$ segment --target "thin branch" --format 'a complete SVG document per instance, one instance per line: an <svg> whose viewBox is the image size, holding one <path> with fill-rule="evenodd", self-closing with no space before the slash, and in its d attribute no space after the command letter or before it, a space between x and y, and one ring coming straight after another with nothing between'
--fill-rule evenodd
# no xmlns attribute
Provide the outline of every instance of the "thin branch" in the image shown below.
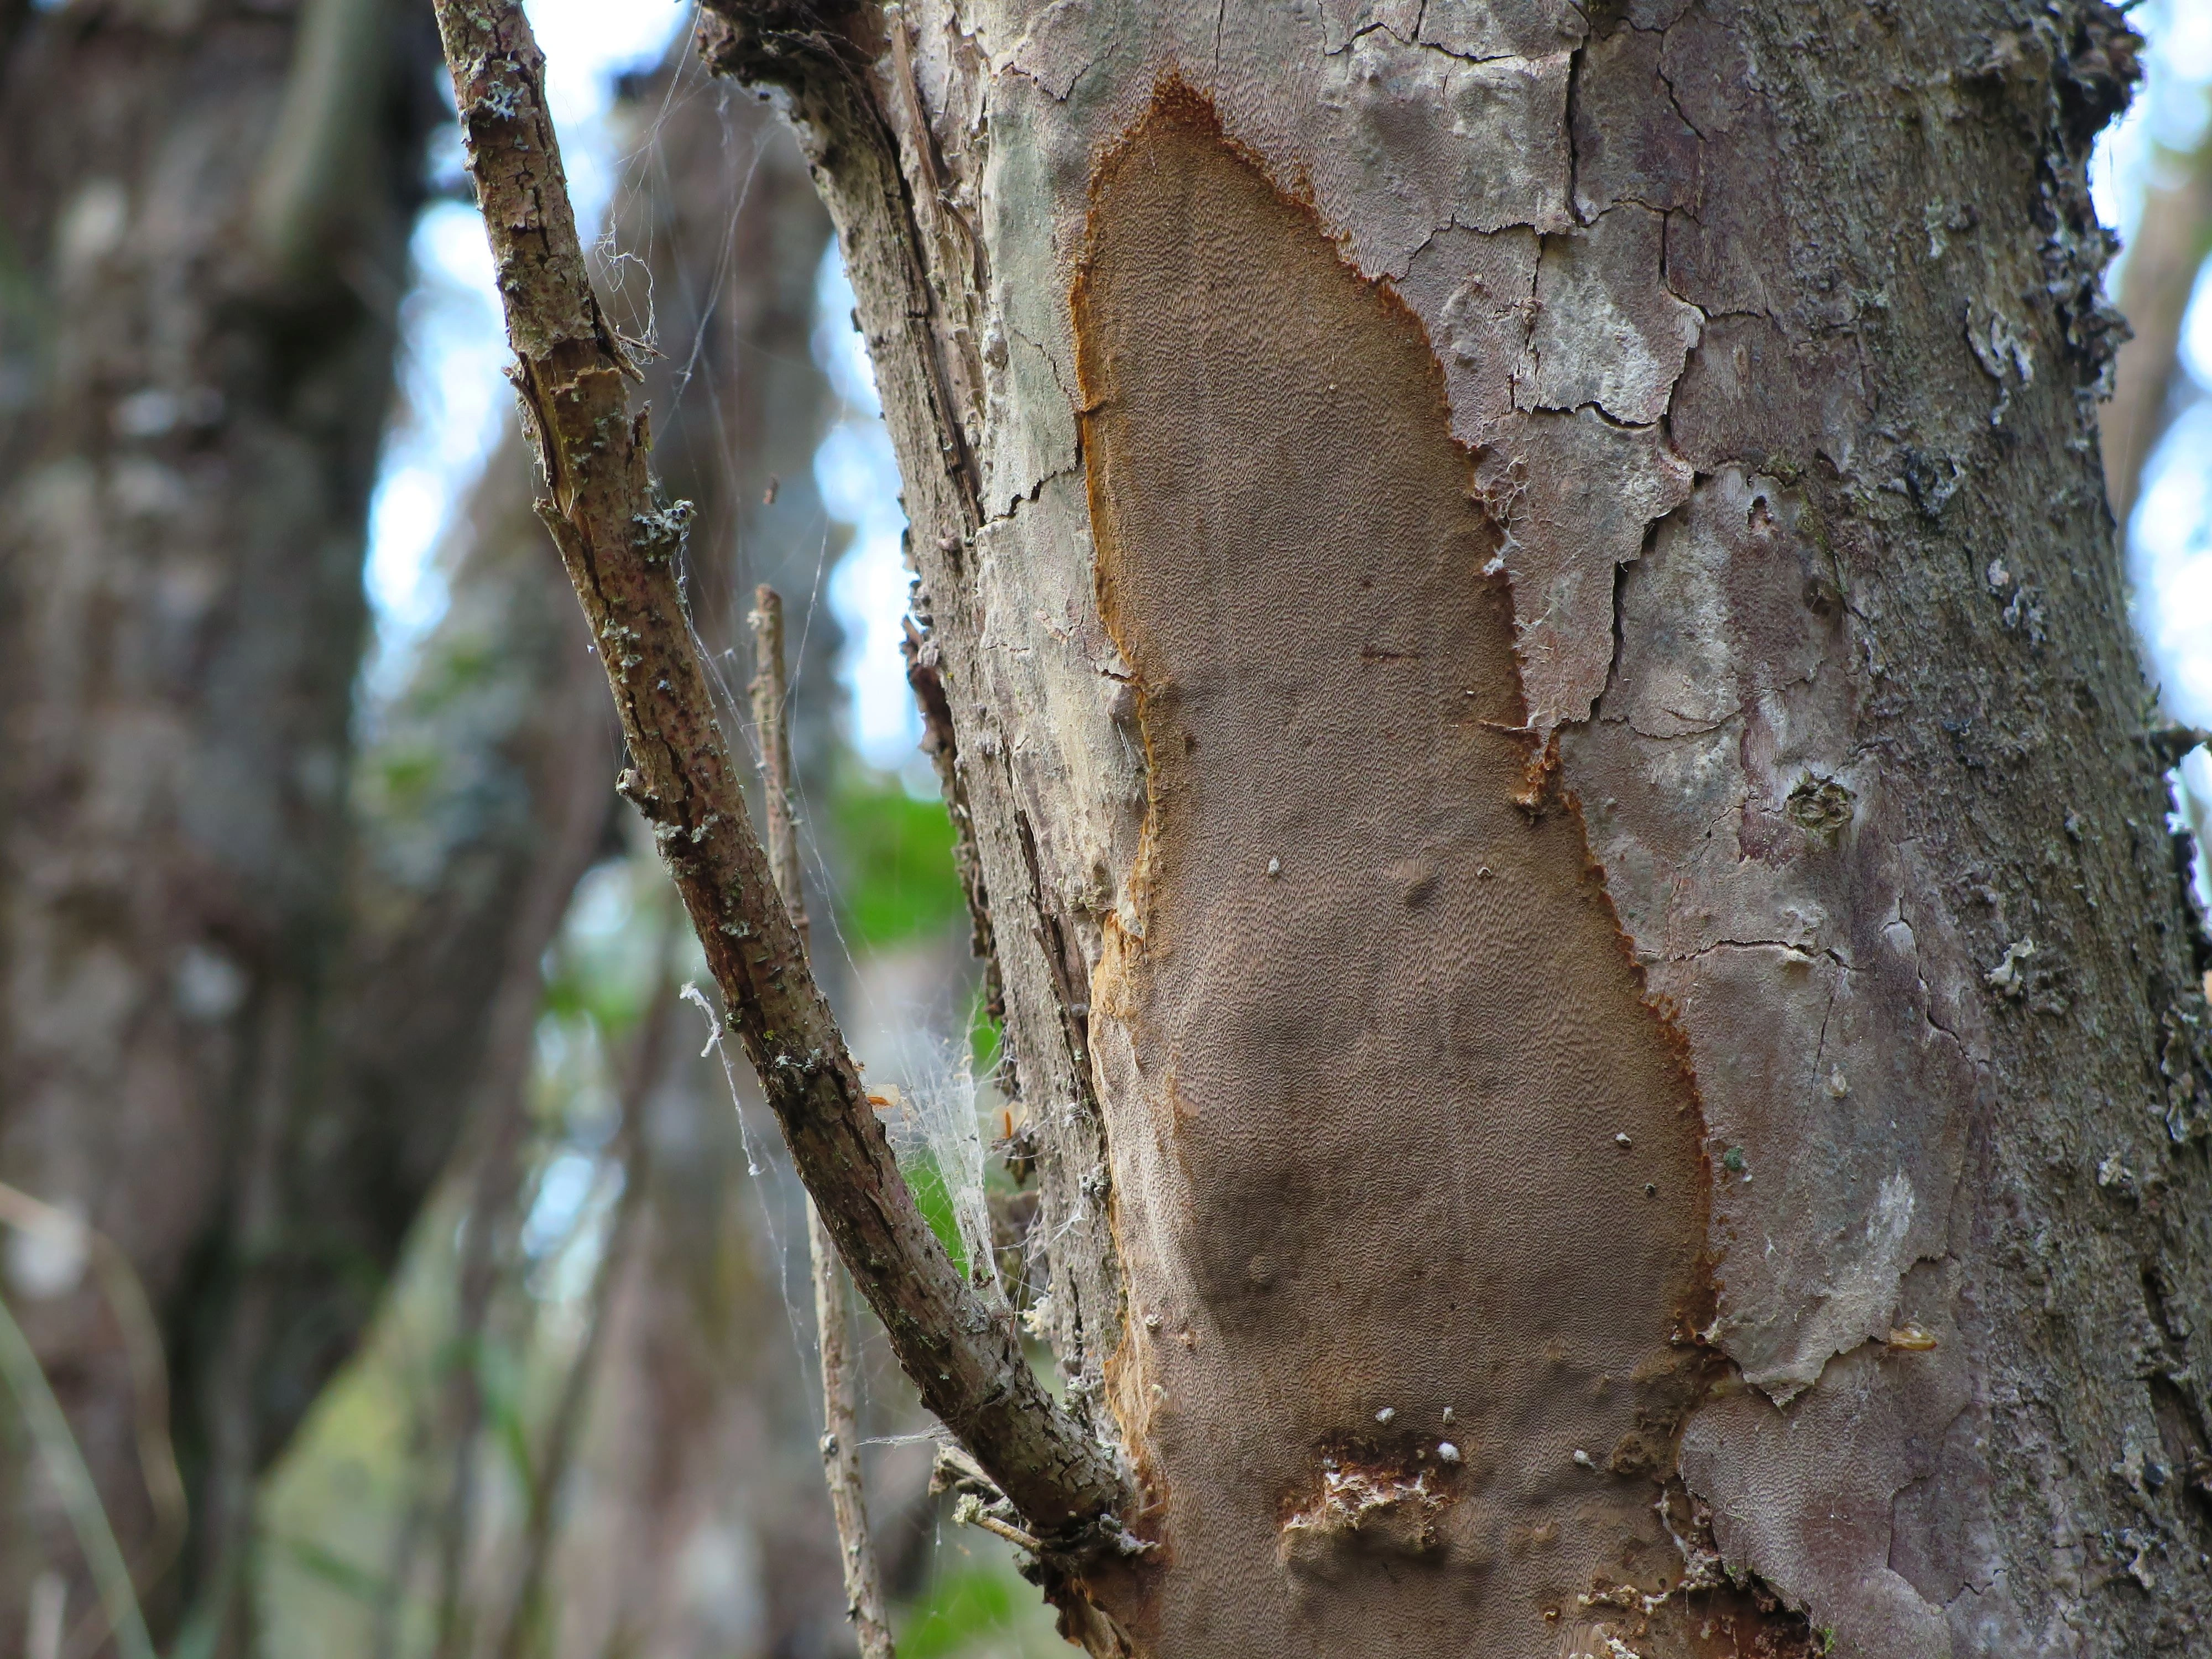
<svg viewBox="0 0 2212 1659"><path fill-rule="evenodd" d="M612 1320L612 1300L647 1200L650 1178L649 1146L644 1120L654 1086L666 1071L677 1000L671 969L674 946L674 917L664 912L664 921L656 929L653 960L658 966L641 1027L634 1040L620 1091L618 1126L609 1152L623 1182L589 1285L582 1339L562 1381L535 1480L531 1483L517 1583L497 1652L501 1659L520 1659L542 1644L546 1613L544 1585L555 1545L558 1507L581 1435L592 1384Z"/></svg>
<svg viewBox="0 0 2212 1659"><path fill-rule="evenodd" d="M755 606L748 617L755 636L756 672L749 689L760 755L765 802L765 847L772 878L804 949L811 951L811 929L805 908L794 806L794 772L787 707L788 686L781 595L764 583L756 588Z"/></svg>
<svg viewBox="0 0 2212 1659"><path fill-rule="evenodd" d="M824 1428L820 1447L841 1554L848 1609L862 1659L895 1659L895 1646L885 1608L880 1573L867 1521L860 1462L854 1362L843 1271L817 1207L810 1198L806 1205L810 1254L819 1346ZM762 761L768 854L775 883L804 945L809 939L793 805L793 777L781 600L772 586L761 585L750 617L756 641L757 672L750 690Z"/></svg>
<svg viewBox="0 0 2212 1659"><path fill-rule="evenodd" d="M32 1347L3 1299L0 1299L0 1376L15 1398L21 1416L46 1465L96 1585L106 1615L124 1659L156 1659L155 1651L127 1568L82 1454Z"/></svg>
<svg viewBox="0 0 2212 1659"><path fill-rule="evenodd" d="M543 90L543 61L516 0L437 0L436 10L517 362L512 372L547 485L541 507L603 655L631 759L617 787L647 817L698 933L725 1005L827 1229L926 1403L975 1455L1051 1548L1072 1552L1122 1536L1113 1515L1127 1495L1111 1455L1054 1401L1028 1364L1009 1318L975 1295L928 1225L900 1172L748 821L736 771L690 630L676 571L688 507L659 501L649 475L647 419L630 411L626 380L637 374L602 314L580 249Z"/></svg>
<svg viewBox="0 0 2212 1659"><path fill-rule="evenodd" d="M807 1203L808 1233L820 1354L824 1424L820 1449L840 1549L848 1618L852 1622L861 1659L895 1659L896 1650L885 1605L881 1573L867 1520L860 1465L854 1354L846 1298L846 1275L817 1205Z"/></svg>
<svg viewBox="0 0 2212 1659"><path fill-rule="evenodd" d="M134 1429L142 1474L156 1520L156 1535L134 1568L132 1583L143 1601L173 1562L189 1529L189 1507L170 1432L170 1389L161 1330L141 1280L125 1253L109 1237L78 1218L5 1183L0 1183L0 1224L45 1237L61 1252L88 1254L122 1338L133 1381Z"/></svg>
<svg viewBox="0 0 2212 1659"><path fill-rule="evenodd" d="M908 684L922 720L921 749L933 763L955 832L954 860L971 919L970 952L985 964L986 1006L993 1020L1004 1021L1005 992L991 926L989 905L963 780L960 773L950 702L939 669L936 641L925 638L910 617L902 622L902 649ZM1018 1094L1010 1065L1001 1078L1001 1089L1011 1097Z"/></svg>
<svg viewBox="0 0 2212 1659"><path fill-rule="evenodd" d="M990 1515L979 1498L969 1494L961 1498L955 1505L954 1518L957 1524L974 1526L1034 1554L1041 1550L1038 1540L1025 1532Z"/></svg>

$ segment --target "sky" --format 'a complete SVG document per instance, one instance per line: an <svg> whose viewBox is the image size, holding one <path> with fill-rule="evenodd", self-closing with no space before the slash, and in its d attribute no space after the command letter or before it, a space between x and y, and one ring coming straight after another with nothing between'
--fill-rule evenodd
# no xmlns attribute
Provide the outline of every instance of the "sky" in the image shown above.
<svg viewBox="0 0 2212 1659"><path fill-rule="evenodd" d="M441 530L484 463L507 392L500 372L507 356L482 224L465 199L444 199L425 214L414 238L415 283L404 306L401 413L387 438L372 512L368 580L380 638L371 691L395 687L410 647L441 614L446 595L434 556ZM833 252L824 252L813 347L843 404L817 457L815 475L829 512L854 530L850 550L828 580L827 592L850 641L840 669L850 697L848 733L864 757L885 769L912 769L919 729L897 649L907 593L896 470L862 345L847 319L853 301ZM2197 395L2150 459L2128 538L2132 611L2167 715L2184 724L2212 730L2212 305L2203 277L2184 330L2183 361ZM606 119L615 75L655 62L690 13L684 0L526 0L548 65L548 90L582 226L600 222L620 171ZM2212 0L2147 0L2131 15L2149 42L2148 80L2129 113L2101 138L2091 166L2092 187L2102 217L2125 238L2132 230L2146 184L2203 135L2212 82ZM449 133L436 163L441 177L459 185L459 135Z"/></svg>
<svg viewBox="0 0 2212 1659"><path fill-rule="evenodd" d="M442 615L447 596L436 558L441 532L484 465L510 393L501 373L507 356L489 253L478 215L465 199L458 131L447 130L432 161L444 198L425 213L413 237L414 283L403 306L400 413L386 439L371 513L367 583L378 623L378 648L369 672L372 696L397 690L411 648ZM907 598L896 465L861 340L848 321L854 299L833 250L826 249L819 279L814 348L842 405L816 459L816 478L829 512L854 530L849 548L826 585L849 642L840 668L849 698L848 736L869 762L919 781L934 776L918 759L919 726L899 649ZM608 123L614 77L658 61L691 11L678 0L526 0L526 8L547 60L548 101L558 131L580 225L588 237L603 221L623 168Z"/></svg>
<svg viewBox="0 0 2212 1659"><path fill-rule="evenodd" d="M482 469L510 394L501 374L507 356L491 258L479 215L467 198L458 127L447 126L434 138L431 167L441 198L422 215L411 240L412 285L402 305L398 410L385 443L371 507L367 580L380 637L372 685L389 690L407 650L441 615L447 597L434 557L441 531ZM547 60L547 94L581 228L598 226L605 216L616 164L607 121L615 75L656 60L690 9L678 0L527 0L526 9ZM451 108L450 87L439 83Z"/></svg>

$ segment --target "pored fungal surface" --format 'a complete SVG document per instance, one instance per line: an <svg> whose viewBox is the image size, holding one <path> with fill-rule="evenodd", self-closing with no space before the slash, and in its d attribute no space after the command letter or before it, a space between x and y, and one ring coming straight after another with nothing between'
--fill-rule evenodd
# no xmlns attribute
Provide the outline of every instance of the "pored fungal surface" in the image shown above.
<svg viewBox="0 0 2212 1659"><path fill-rule="evenodd" d="M1624 1636L1645 1628L1627 1605L1677 1585L1684 1560L1654 1507L1704 1360L1685 1334L1705 1308L1706 1173L1697 1097L1675 1042L1644 994L1574 806L1555 793L1525 720L1498 530L1475 498L1472 458L1450 435L1443 380L1421 325L1393 294L1349 269L1311 216L1225 141L1195 97L1170 92L1100 166L1073 305L1101 610L1135 678L1150 796L1134 922L1110 922L1091 1009L1131 1308L1113 1376L1115 1408L1146 1474L1165 1563L1145 1636L1164 1655L1555 1656L1611 1615L1578 1598L1617 1595Z"/></svg>

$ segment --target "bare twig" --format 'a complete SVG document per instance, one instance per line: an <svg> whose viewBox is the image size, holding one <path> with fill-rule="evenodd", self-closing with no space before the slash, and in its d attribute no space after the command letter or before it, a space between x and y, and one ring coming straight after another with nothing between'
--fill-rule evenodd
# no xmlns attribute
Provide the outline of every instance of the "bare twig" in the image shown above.
<svg viewBox="0 0 2212 1659"><path fill-rule="evenodd" d="M788 689L781 595L764 583L756 588L755 606L748 617L755 636L756 672L749 688L760 755L765 800L764 817L766 853L772 878L804 950L811 951L811 929L805 908L795 817L794 775L787 706Z"/></svg>
<svg viewBox="0 0 2212 1659"><path fill-rule="evenodd" d="M547 492L540 506L602 653L631 760L617 787L648 819L702 942L727 1012L827 1228L925 1402L972 1451L1050 1547L1070 1551L1121 1536L1112 1517L1126 1492L1110 1454L1055 1403L1030 1368L1008 1317L975 1294L931 1230L900 1172L754 836L683 606L676 566L687 508L659 501L648 471L646 418L631 413L625 380L637 373L601 313L579 246L543 91L543 61L516 0L437 0L436 9L517 362L512 373L538 453Z"/></svg>
<svg viewBox="0 0 2212 1659"><path fill-rule="evenodd" d="M961 1498L955 1504L954 1518L957 1524L969 1525L991 1534L1034 1554L1041 1550L1039 1540L1018 1528L990 1515L979 1498L969 1494Z"/></svg>
<svg viewBox="0 0 2212 1659"><path fill-rule="evenodd" d="M861 1659L895 1659L895 1646L885 1604L880 1570L868 1525L860 1465L854 1354L846 1298L846 1275L817 1206L810 1199L806 1210L821 1365L824 1425L820 1448L840 1549L848 1609Z"/></svg>
<svg viewBox="0 0 2212 1659"><path fill-rule="evenodd" d="M971 919L970 952L985 963L985 995L988 1012L995 1021L1005 1018L1005 995L991 926L988 896L967 799L966 785L960 774L951 710L939 670L938 647L908 618L902 623L902 649L908 684L922 720L921 748L932 761L955 830L954 860ZM1019 1094L1009 1060L1000 1076L1000 1088L1011 1098Z"/></svg>
<svg viewBox="0 0 2212 1659"><path fill-rule="evenodd" d="M843 1271L817 1207L810 1197L807 1205L808 1236L820 1355L824 1429L820 1447L842 1559L848 1609L862 1659L895 1659L895 1647L884 1606L880 1572L868 1527L860 1456L856 1385ZM750 617L756 640L757 671L750 688L764 784L767 850L774 880L804 945L810 939L796 833L781 600L772 586L761 585Z"/></svg>

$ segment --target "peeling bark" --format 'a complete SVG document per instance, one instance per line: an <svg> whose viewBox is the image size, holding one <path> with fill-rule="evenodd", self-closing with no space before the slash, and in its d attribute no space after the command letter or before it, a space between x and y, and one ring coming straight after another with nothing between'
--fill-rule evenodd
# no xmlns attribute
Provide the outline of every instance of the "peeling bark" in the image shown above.
<svg viewBox="0 0 2212 1659"><path fill-rule="evenodd" d="M544 64L520 5L500 0L480 9L439 0L437 15L517 361L512 371L547 489L538 506L600 649L631 763L617 786L653 827L654 842L682 896L728 1015L826 1226L923 1398L1057 1554L1128 1547L1117 1525L1122 1481L1109 1454L1052 1399L1030 1370L1007 1314L962 1275L922 1216L897 1166L752 829L705 678L678 575L689 506L661 500L650 477L647 417L631 412L625 381L638 372L608 325L584 262L543 90Z"/></svg>
<svg viewBox="0 0 2212 1659"><path fill-rule="evenodd" d="M1267 1652L1291 1628L1316 1651L1354 1653L1377 1627L1541 1632L1600 1578L1658 1597L1680 1570L1639 1478L1662 1474L1703 1368L1694 1334L1708 1319L1703 1127L1691 1078L1627 954L1573 805L1554 793L1514 672L1511 590L1490 564L1502 541L1445 423L1443 380L1417 319L1346 269L1303 209L1282 198L1187 94L1158 107L1100 173L1074 307L1102 611L1133 671L1151 799L1131 924L1111 919L1091 984L1095 1058L1118 1171L1115 1221L1136 1316L1109 1370L1119 1421L1144 1451L1161 1535L1175 1548L1150 1638L1158 1652Z"/></svg>
<svg viewBox="0 0 2212 1659"><path fill-rule="evenodd" d="M2205 1632L2206 1018L2096 463L2094 408L2112 345L2082 161L2133 78L2132 38L2110 7L1735 5L1723 0L1178 5L928 0L893 9L711 0L708 62L783 92L843 237L902 461L944 698L1044 1178L1055 1336L1073 1395L1105 1406L1147 1484L1133 1523L1164 1547L1132 1583L1092 1585L1139 1652L1315 1653L2040 1655L2186 1652ZM1678 1119L1628 1059L1661 1031L1695 1094ZM1662 1337L1692 1257L1709 1264L1712 1304L1680 1347ZM1595 933L1578 915L1545 837L1585 837ZM1642 1351L1681 1366L1678 1406L1638 1400ZM1604 1197L1623 1162L1650 1159L1652 1188ZM1486 712L1462 733L1437 705L1449 688ZM1618 1445L1552 1444L1610 1420Z"/></svg>

